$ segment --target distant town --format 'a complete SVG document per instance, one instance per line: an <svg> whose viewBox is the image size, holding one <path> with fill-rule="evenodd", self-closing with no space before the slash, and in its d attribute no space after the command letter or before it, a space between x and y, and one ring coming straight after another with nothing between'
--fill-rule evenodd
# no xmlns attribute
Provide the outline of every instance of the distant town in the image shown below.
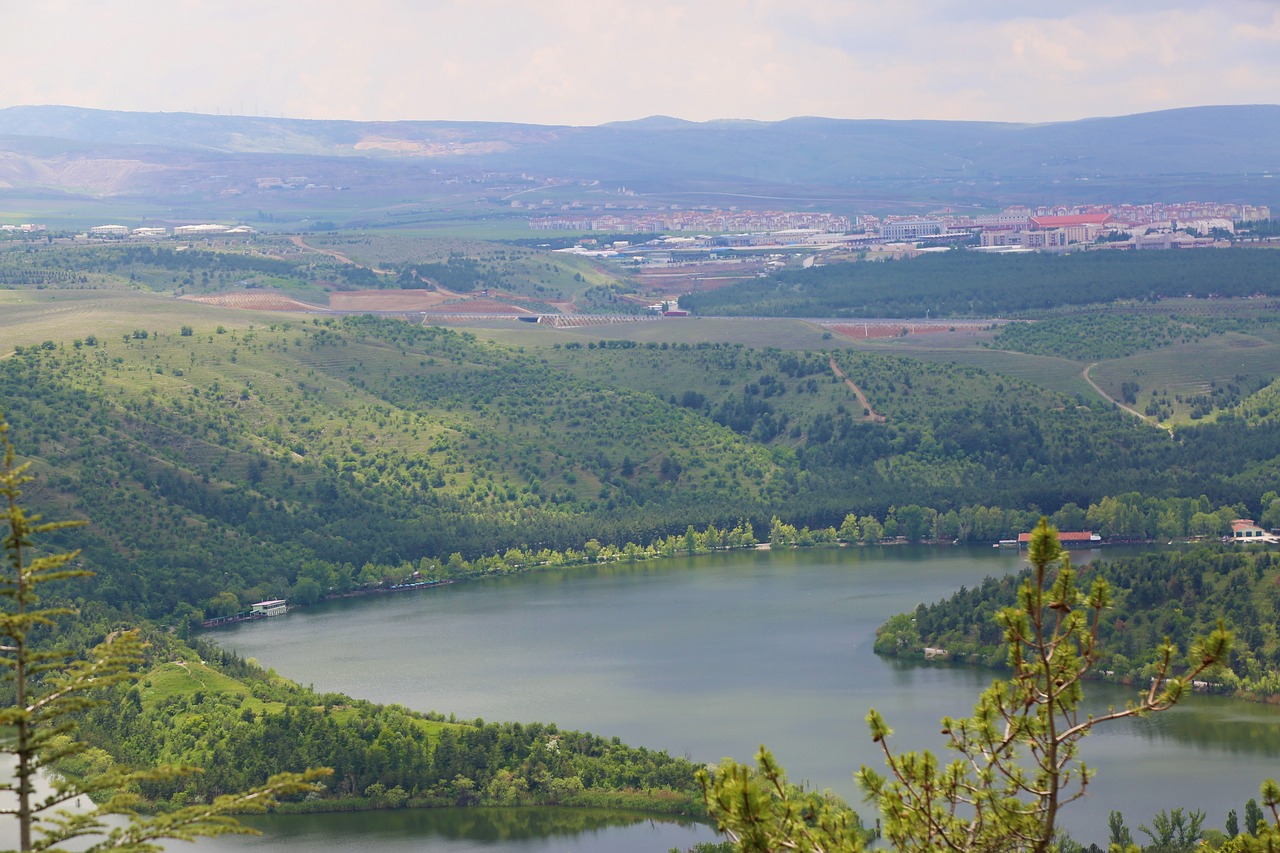
<svg viewBox="0 0 1280 853"><path fill-rule="evenodd" d="M1268 206L1191 201L1171 203L1029 207L1013 206L996 213L972 214L944 211L925 216L898 215L849 217L832 213L702 207L616 210L610 205L581 214L529 218L530 230L665 235L641 244L588 236L563 251L602 257L629 256L641 263L671 261L683 254L700 255L718 251L755 253L783 249L823 252L846 249L874 258L897 258L958 245L989 252L1061 252L1085 249L1134 250L1225 247L1244 240L1268 240L1271 236L1254 234L1251 227L1272 220ZM202 223L172 226L101 224L72 237L84 241L243 238L258 232L245 224ZM0 225L0 233L23 234L46 233L45 224Z"/></svg>
<svg viewBox="0 0 1280 853"><path fill-rule="evenodd" d="M994 214L969 215L948 211L928 216L861 216L853 219L835 214L703 208L637 212L610 212L591 217L568 216L530 219L530 229L546 231L564 230L630 233L677 233L662 240L665 249L761 248L798 246L820 251L840 247L867 249L909 242L914 248L963 244L988 251L1064 251L1081 248L1130 249L1162 249L1225 246L1238 238L1239 224L1270 221L1270 207L1206 202L1170 203L1037 207L1012 206Z"/></svg>

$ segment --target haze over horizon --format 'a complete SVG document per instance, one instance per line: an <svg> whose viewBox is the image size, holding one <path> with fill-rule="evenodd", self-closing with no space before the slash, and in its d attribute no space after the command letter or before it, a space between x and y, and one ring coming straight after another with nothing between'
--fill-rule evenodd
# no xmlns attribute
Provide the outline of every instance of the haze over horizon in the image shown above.
<svg viewBox="0 0 1280 853"><path fill-rule="evenodd" d="M619 14L580 0L551 0L534 6L502 0L370 0L357 6L332 0L267 4L238 0L212 4L181 0L133 14L86 0L56 0L7 8L0 44L9 66L0 81L0 107L51 104L125 111L255 115L316 119L484 121L587 126L664 114L687 120L744 119L771 121L805 115L853 119L932 119L1042 123L1214 104L1274 103L1280 71L1280 5L1264 0L1227 0L1212 7L1184 1L1136 0L1120 7L1106 0L1085 0L1055 9L1000 0L976 5L955 0L882 4L858 0L818 0L801 8L777 0L681 2L661 0Z"/></svg>

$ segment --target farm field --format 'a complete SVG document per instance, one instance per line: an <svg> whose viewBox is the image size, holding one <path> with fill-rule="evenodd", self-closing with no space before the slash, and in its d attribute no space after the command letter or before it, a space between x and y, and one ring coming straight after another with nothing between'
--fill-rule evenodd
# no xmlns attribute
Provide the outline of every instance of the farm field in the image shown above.
<svg viewBox="0 0 1280 853"><path fill-rule="evenodd" d="M285 294L255 291L228 293L207 296L185 296L181 298L195 302L229 308L262 311L300 311L309 312L326 310L323 305L305 302Z"/></svg>

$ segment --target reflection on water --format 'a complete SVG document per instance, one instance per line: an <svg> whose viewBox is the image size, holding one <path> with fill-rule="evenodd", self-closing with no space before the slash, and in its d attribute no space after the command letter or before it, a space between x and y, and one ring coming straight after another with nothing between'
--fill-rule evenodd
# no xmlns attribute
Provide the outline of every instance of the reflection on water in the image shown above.
<svg viewBox="0 0 1280 853"><path fill-rule="evenodd" d="M1280 708L1270 705L1231 701L1220 698L1191 696L1169 712L1136 721L1132 727L1134 734L1151 741L1173 740L1182 745L1194 747L1211 754L1243 755L1273 758L1280 757ZM1275 772L1280 775L1280 766Z"/></svg>
<svg viewBox="0 0 1280 853"><path fill-rule="evenodd" d="M552 851L615 851L619 853L652 853L676 847L684 849L700 841L714 840L713 830L702 825L605 810L540 807L520 808L485 808L404 810L314 815L284 815L244 819L245 823L270 833L259 838L229 837L200 841L201 853L231 853L235 851L288 850L331 851L366 849L384 853L428 849L436 853L464 853L482 850L509 853L542 853Z"/></svg>

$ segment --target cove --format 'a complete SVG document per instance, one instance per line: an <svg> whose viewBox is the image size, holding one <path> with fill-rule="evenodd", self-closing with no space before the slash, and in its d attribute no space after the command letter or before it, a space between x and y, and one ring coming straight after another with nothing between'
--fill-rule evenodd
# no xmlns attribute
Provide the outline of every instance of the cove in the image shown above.
<svg viewBox="0 0 1280 853"><path fill-rule="evenodd" d="M725 755L749 762L760 743L767 744L794 779L834 790L860 805L852 774L861 763L881 768L881 756L866 734L866 709L878 708L894 729L896 749L941 748L938 718L965 715L993 672L880 660L871 651L875 628L889 616L1024 565L1019 553L986 548L895 546L884 548L744 552L533 573L460 583L420 593L340 601L209 634L222 645L315 689L472 718L551 722L714 763ZM1105 842L1107 814L1118 807L1133 829L1161 808L1204 808L1207 827L1222 828L1228 808L1241 811L1264 777L1280 774L1280 708L1194 696L1169 713L1105 728L1084 743L1084 758L1099 771L1086 799L1065 809L1064 824L1078 840ZM345 820L366 826L362 844L373 850L397 850L397 840L367 830L370 825L408 825L400 812L363 815L302 816L254 822L272 835L264 840L201 842L202 849L285 849L289 833L310 826L338 835ZM536 850L623 850L627 833L651 831L649 822L588 832L538 848L529 839L486 841L483 849L515 853ZM1097 710L1124 703L1130 690L1090 684ZM670 843L649 837L647 849L661 851L712 837L707 834ZM421 841L449 851L424 827L432 813L417 813Z"/></svg>

